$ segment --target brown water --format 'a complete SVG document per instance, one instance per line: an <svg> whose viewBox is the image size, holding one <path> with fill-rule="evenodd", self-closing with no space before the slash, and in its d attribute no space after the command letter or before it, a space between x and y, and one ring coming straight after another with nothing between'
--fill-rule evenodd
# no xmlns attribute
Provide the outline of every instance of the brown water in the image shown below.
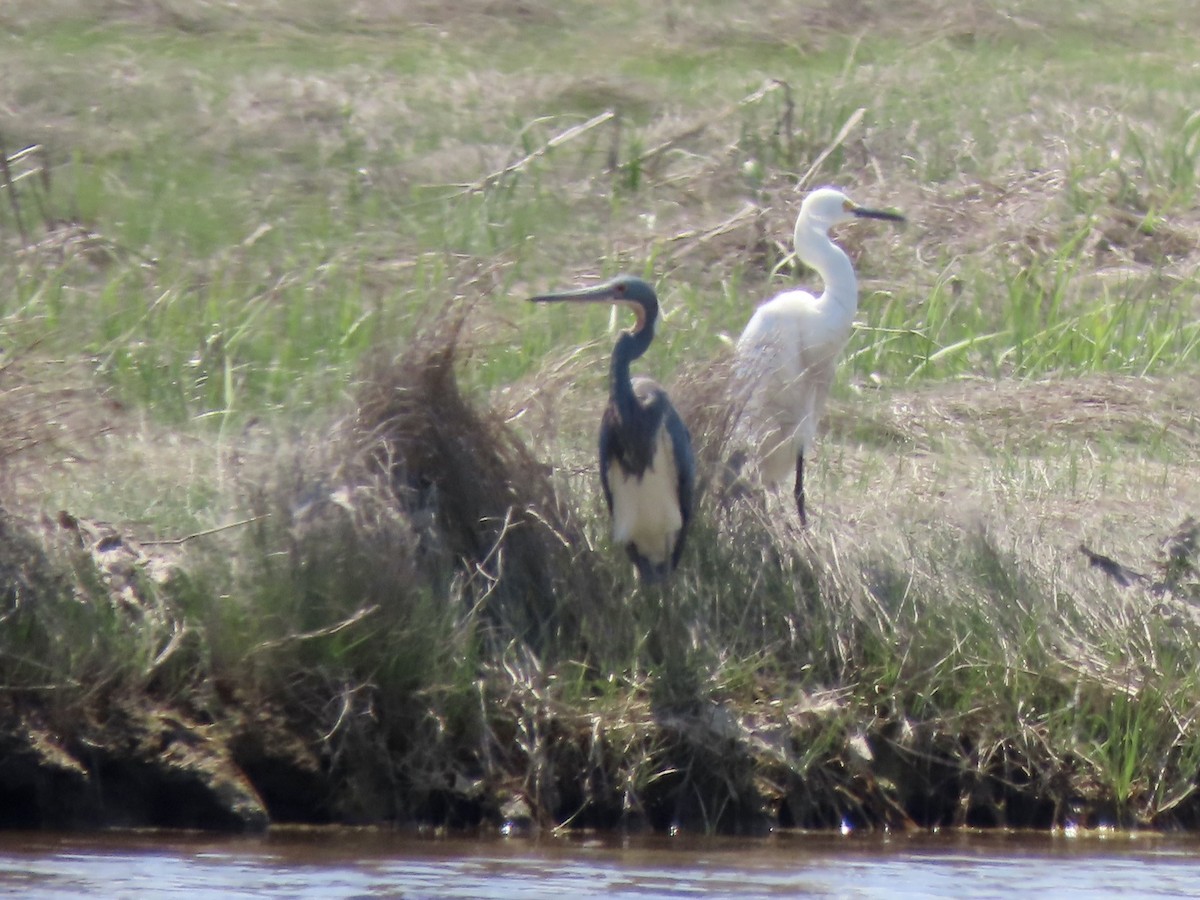
<svg viewBox="0 0 1200 900"><path fill-rule="evenodd" d="M525 838L462 838L339 829L273 832L263 837L238 838L152 833L85 835L0 833L0 894L37 898L97 897L460 898L681 898L705 896L739 898L822 897L870 898L917 897L987 898L1200 897L1200 838L1126 834L1082 835L987 834L847 836L780 834L764 839L721 839L585 836Z"/></svg>

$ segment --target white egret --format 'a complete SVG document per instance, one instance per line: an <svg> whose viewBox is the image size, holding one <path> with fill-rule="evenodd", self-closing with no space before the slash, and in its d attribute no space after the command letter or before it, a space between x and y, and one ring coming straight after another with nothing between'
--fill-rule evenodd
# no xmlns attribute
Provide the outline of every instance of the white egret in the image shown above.
<svg viewBox="0 0 1200 900"><path fill-rule="evenodd" d="M736 436L744 448L731 463L738 469L748 453L763 483L782 483L794 474L794 495L801 522L805 524L804 467L833 380L837 361L850 333L858 302L857 282L850 258L829 238L829 228L858 217L904 222L899 213L861 207L836 188L823 187L805 196L795 226L795 253L799 260L817 272L825 287L819 297L800 289L787 290L759 306L737 342L735 370L742 411Z"/></svg>

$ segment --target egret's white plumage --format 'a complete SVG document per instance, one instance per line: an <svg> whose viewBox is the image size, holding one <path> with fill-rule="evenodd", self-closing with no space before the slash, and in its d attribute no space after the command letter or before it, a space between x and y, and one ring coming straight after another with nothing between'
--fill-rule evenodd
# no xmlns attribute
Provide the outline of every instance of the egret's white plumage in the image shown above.
<svg viewBox="0 0 1200 900"><path fill-rule="evenodd" d="M799 514L804 520L803 463L813 443L841 352L849 336L858 305L857 279L847 254L829 238L829 228L859 216L904 221L898 214L861 207L835 188L821 188L809 194L802 203L794 234L796 257L819 274L824 288L819 296L797 289L782 293L758 307L739 339L736 350L736 375L742 412L737 437L765 483L779 483L795 475L795 493Z"/></svg>

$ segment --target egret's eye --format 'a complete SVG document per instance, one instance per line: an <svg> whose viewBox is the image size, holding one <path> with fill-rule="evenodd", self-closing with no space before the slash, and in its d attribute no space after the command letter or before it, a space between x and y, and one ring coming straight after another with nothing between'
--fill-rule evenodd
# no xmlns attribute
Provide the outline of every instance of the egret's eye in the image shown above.
<svg viewBox="0 0 1200 900"><path fill-rule="evenodd" d="M845 212L850 213L854 211L855 207L854 203L848 199L843 201L843 207Z"/></svg>

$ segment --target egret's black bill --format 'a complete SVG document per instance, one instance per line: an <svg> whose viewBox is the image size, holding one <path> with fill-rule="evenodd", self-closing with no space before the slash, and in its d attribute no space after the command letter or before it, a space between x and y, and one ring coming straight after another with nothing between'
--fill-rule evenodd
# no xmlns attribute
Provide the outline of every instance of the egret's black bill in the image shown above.
<svg viewBox="0 0 1200 900"><path fill-rule="evenodd" d="M868 218L905 223L907 220L903 215L897 212L889 210L882 210L863 207L855 207L851 212L857 217Z"/></svg>

